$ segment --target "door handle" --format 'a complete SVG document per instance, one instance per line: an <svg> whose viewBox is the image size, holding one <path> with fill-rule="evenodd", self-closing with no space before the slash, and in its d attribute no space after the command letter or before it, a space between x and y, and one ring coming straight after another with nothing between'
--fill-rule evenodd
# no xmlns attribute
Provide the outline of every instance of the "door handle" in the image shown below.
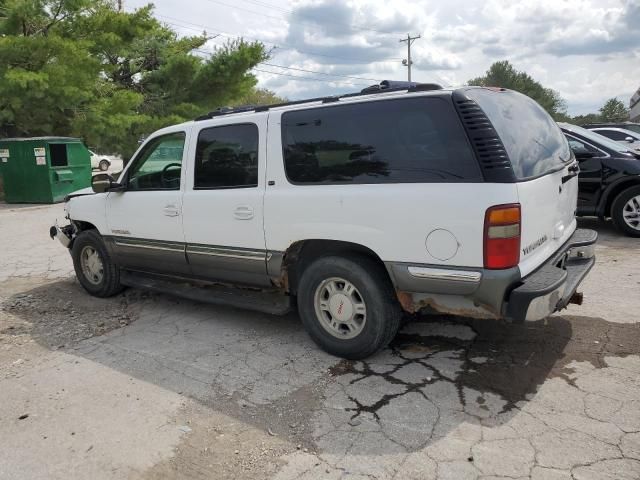
<svg viewBox="0 0 640 480"><path fill-rule="evenodd" d="M163 212L165 216L174 217L179 215L180 214L178 208L174 205L169 204L171 205L166 205L163 210Z"/></svg>
<svg viewBox="0 0 640 480"><path fill-rule="evenodd" d="M245 205L241 206L237 206L234 212L234 217L237 219L241 220L245 220L252 219L254 215L254 212L252 207Z"/></svg>

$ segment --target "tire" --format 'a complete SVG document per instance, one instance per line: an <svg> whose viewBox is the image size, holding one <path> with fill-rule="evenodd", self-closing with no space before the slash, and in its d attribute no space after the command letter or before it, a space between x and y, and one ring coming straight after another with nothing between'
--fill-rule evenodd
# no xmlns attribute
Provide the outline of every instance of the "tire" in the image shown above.
<svg viewBox="0 0 640 480"><path fill-rule="evenodd" d="M95 230L88 230L80 233L75 239L71 251L75 272L79 282L88 293L97 297L109 297L117 294L125 288L120 283L120 273L118 268L111 259L100 234ZM100 264L95 263L99 260Z"/></svg>
<svg viewBox="0 0 640 480"><path fill-rule="evenodd" d="M104 159L100 161L98 167L100 171L107 171L110 166L110 162L108 160Z"/></svg>
<svg viewBox="0 0 640 480"><path fill-rule="evenodd" d="M316 260L303 271L298 287L298 309L304 327L317 345L330 354L349 359L363 359L377 352L389 344L398 331L402 317L400 308L386 270L376 262L366 257L356 256L348 258L335 256L328 256ZM355 288L348 294L347 283ZM330 326L331 322L337 324L337 328ZM350 322L350 327L340 321Z"/></svg>
<svg viewBox="0 0 640 480"><path fill-rule="evenodd" d="M611 216L616 227L623 233L628 236L635 237L640 237L640 186L635 186L622 191L614 200L611 209Z"/></svg>

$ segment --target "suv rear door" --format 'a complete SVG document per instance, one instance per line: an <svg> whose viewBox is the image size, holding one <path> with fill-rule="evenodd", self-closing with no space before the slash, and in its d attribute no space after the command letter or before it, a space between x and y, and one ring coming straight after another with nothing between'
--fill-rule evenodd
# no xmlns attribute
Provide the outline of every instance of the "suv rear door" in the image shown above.
<svg viewBox="0 0 640 480"><path fill-rule="evenodd" d="M517 92L501 89L476 88L467 90L466 95L476 101L491 121L502 142L510 160L515 178L521 210L521 246L519 267L522 276L529 274L543 263L567 241L576 228L575 214L577 206L578 182L578 166L565 138L560 129L546 111L530 98Z"/></svg>

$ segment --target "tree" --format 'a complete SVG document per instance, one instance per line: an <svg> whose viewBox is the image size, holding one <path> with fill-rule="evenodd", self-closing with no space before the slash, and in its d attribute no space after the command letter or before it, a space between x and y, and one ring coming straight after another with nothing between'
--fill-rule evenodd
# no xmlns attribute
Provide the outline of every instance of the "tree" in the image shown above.
<svg viewBox="0 0 640 480"><path fill-rule="evenodd" d="M254 88L252 91L232 102L231 106L252 105L258 106L278 104L287 102L288 99L277 96L274 92L267 89L259 88Z"/></svg>
<svg viewBox="0 0 640 480"><path fill-rule="evenodd" d="M556 91L549 88L544 87L525 72L516 70L507 60L493 63L487 71L484 76L471 79L466 84L473 85L500 87L514 90L524 94L530 97L536 101L556 120L564 120L568 118L566 114L566 103Z"/></svg>
<svg viewBox="0 0 640 480"><path fill-rule="evenodd" d="M70 132L73 113L79 106L91 99L91 91L99 72L99 63L89 55L87 41L75 41L56 34L62 23L72 21L79 16L88 5L89 1L68 1L6 0L3 5L6 19L0 22L0 134L12 135L50 134L55 131L65 134Z"/></svg>
<svg viewBox="0 0 640 480"><path fill-rule="evenodd" d="M605 104L599 110L600 114L600 118L602 122L621 122L629 120L629 111L623 102L615 98L611 98L605 102Z"/></svg>
<svg viewBox="0 0 640 480"><path fill-rule="evenodd" d="M229 104L252 92L257 82L249 70L269 56L262 43L233 40L209 53L203 49L210 38L206 33L191 37L180 37L170 28L153 17L152 5L130 12L118 12L112 0L0 0L7 18L0 21L0 135L69 135L82 137L88 145L106 153L120 153L127 157L134 151L140 138L161 127L185 121L221 106Z"/></svg>
<svg viewBox="0 0 640 480"><path fill-rule="evenodd" d="M580 126L593 123L597 123L601 121L601 117L598 114L590 113L585 115L578 115L573 117L569 120L570 122Z"/></svg>

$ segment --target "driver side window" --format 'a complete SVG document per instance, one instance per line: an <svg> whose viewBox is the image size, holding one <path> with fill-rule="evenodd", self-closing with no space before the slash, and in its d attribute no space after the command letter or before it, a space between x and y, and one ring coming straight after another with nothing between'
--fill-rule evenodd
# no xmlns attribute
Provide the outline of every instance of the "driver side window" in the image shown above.
<svg viewBox="0 0 640 480"><path fill-rule="evenodd" d="M131 191L152 190L180 190L181 170L185 138L185 132L177 132L155 138L146 145L135 160L129 171L127 189Z"/></svg>

